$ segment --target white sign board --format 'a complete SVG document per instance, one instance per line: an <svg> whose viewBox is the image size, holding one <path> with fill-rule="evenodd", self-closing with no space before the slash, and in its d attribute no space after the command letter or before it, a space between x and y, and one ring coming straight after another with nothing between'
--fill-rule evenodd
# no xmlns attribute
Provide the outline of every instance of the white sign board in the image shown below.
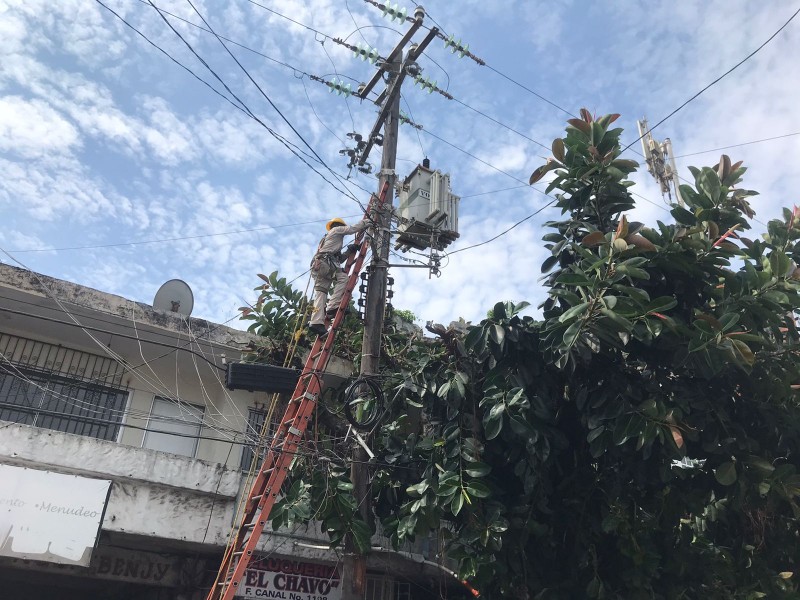
<svg viewBox="0 0 800 600"><path fill-rule="evenodd" d="M277 598L285 600L342 600L341 577L337 566L332 564L277 557L270 557L252 560L239 586L236 596L251 599Z"/></svg>
<svg viewBox="0 0 800 600"><path fill-rule="evenodd" d="M95 546L111 483L109 480L100 480L0 464L0 556L4 556L65 564L88 566Z"/></svg>

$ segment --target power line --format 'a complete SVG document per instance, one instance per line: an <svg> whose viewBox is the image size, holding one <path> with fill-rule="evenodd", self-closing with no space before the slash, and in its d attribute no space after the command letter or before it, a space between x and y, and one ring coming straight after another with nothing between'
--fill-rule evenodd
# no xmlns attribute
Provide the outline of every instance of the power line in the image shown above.
<svg viewBox="0 0 800 600"><path fill-rule="evenodd" d="M551 148L544 144L519 131L512 127L501 122L493 117L482 111L456 98L454 98L455 101L466 108L473 111L478 114L498 125L512 132L537 145L545 149L549 150ZM528 184L522 180L499 168L478 157L438 136L427 130L424 130L432 136L446 144L466 154L472 158L501 173L509 177L510 177L524 185L527 186ZM286 15L252 0L247 1L271 13L276 15L302 27L308 30L313 32L315 35L319 35L326 39L336 40L335 38L323 32L291 18ZM256 53L263 56L294 71L300 73L309 77L313 79L313 76L298 68L288 64L271 58L259 52ZM219 38L223 37L218 35L210 28L206 22L207 28L201 27L190 22L184 19L180 19L191 25L198 27L204 31L211 33ZM311 107L312 111L320 122L322 122L314 109L313 104ZM350 182L354 185L363 191L368 191L354 182ZM331 130L323 123L322 123L325 128L329 131L335 136ZM147 2L152 4L151 0L139 0L142 2ZM334 64L334 73L339 76L337 70ZM252 50L240 44L236 44L249 50ZM521 83L513 82L519 85L524 88ZM532 93L536 95L536 93L531 90L527 90ZM329 60L333 63L332 59L328 56ZM419 140L421 148L422 148L421 140ZM419 131L417 131L418 139L419 137ZM308 98L309 103L311 104L310 98ZM658 204L649 201L655 205ZM200 14L201 19L204 18ZM230 54L230 50L226 49ZM508 78L507 76L503 75L504 77ZM351 121L352 119L352 113L351 115ZM306 96L308 97L307 91ZM328 54L326 50L326 55ZM357 23L353 22L357 25ZM408 105L407 100L406 103ZM423 152L424 154L424 147ZM352 13L351 16L352 19ZM324 50L324 44L323 47ZM349 105L348 108L349 111Z"/></svg>
<svg viewBox="0 0 800 600"><path fill-rule="evenodd" d="M338 178L338 174L332 171L322 158L306 140L303 136L280 110L262 88L255 80L227 46L222 38L216 34L207 21L194 5L191 0L186 0L205 25L217 39L226 51L253 84L286 124L312 153L320 163L325 168ZM166 19L162 14L162 18Z"/></svg>
<svg viewBox="0 0 800 600"><path fill-rule="evenodd" d="M497 167L473 154L451 142L444 139L426 129L423 129L424 132L457 150L508 177L520 183L522 185L502 189L497 191L504 191L514 189L520 189L524 187L530 187L541 194L550 197L549 195L535 187L513 175ZM655 202L636 192L631 193L635 195L649 203L668 212L669 209ZM512 229L522 222L533 216L539 212L539 210L513 226ZM476 196L495 192L484 192L486 193L472 195ZM472 197L470 196L464 196L461 198ZM492 238L492 241L497 238Z"/></svg>
<svg viewBox="0 0 800 600"><path fill-rule="evenodd" d="M225 100L240 111L244 111L244 109L236 104L229 98L220 92L210 84L195 73L191 69L180 62L162 48L153 42L152 40L115 11L100 0L94 0L141 37L148 43L162 53L171 61L186 71L201 83L207 87L213 92ZM146 0L139 0L145 3Z"/></svg>
<svg viewBox="0 0 800 600"><path fill-rule="evenodd" d="M516 190L532 187L528 184L521 184L523 185L514 186L472 194L466 195L462 195L461 199L469 198L499 193L507 191Z"/></svg>
<svg viewBox="0 0 800 600"><path fill-rule="evenodd" d="M282 18L283 18L295 24L327 39L333 40L332 37L320 31L293 19L283 14L253 0L247 0L248 2Z"/></svg>
<svg viewBox="0 0 800 600"><path fill-rule="evenodd" d="M454 101L468 109L473 111L487 119L490 120L500 126L505 128L531 142L547 150L551 149L550 147L507 125L501 122L487 114L465 103L457 98L453 98Z"/></svg>
<svg viewBox="0 0 800 600"><path fill-rule="evenodd" d="M508 233L523 223L527 221L555 203L557 199L553 198L547 203L535 211L514 224L508 228L489 239L448 253L448 256L471 249L482 246L494 241Z"/></svg>
<svg viewBox="0 0 800 600"><path fill-rule="evenodd" d="M99 340L92 332L95 328L83 325L74 314L69 311L64 304L45 283L39 275L1 247L0 251L27 271L36 279L39 285L49 299L53 301L70 320L74 325L78 327L107 355L124 368L128 372L140 379L158 394L180 405L180 399L172 395L170 390L159 381L161 388L145 374L133 368L126 358ZM33 315L46 321L50 318ZM145 361L145 365L149 367L149 362Z"/></svg>
<svg viewBox="0 0 800 600"><path fill-rule="evenodd" d="M338 78L340 77L338 70L330 54L325 47L324 43L325 39L319 43L332 66L333 67L335 76ZM353 130L355 130L355 123L353 115L349 105L347 101L346 95L343 99L349 115L351 122ZM311 102L309 97L309 103ZM333 87L332 89L328 91L332 91Z"/></svg>
<svg viewBox="0 0 800 600"><path fill-rule="evenodd" d="M482 65L487 67L488 69L524 90L550 105L572 117L576 117L576 115L540 94L529 88L523 84L517 81L508 75L489 65L484 61ZM430 19L439 29L441 33L441 39L448 39L444 29L430 14L426 13L426 17ZM418 8L420 5L415 3Z"/></svg>
<svg viewBox="0 0 800 600"><path fill-rule="evenodd" d="M749 54L736 64L704 87L699 91L680 105L666 116L659 121L653 126L649 128L650 133L710 88L741 66L768 44L800 13L800 8L798 8L781 27L780 27L765 41ZM636 143L640 141L645 134L642 134L622 150L622 153Z"/></svg>
<svg viewBox="0 0 800 600"><path fill-rule="evenodd" d="M60 308L36 303L0 294L0 299L28 306L60 313ZM116 313L84 304L69 302L73 306L117 318L127 320L126 318ZM147 334L172 340L177 336L185 335L183 333L168 329L163 331L148 331ZM205 342L210 346L215 345L230 350L240 350L238 348L214 341L209 338L203 340L199 337L191 335L193 341L200 340ZM121 326L119 322L100 318L92 315L93 322L111 326ZM142 340L173 349L180 349L165 342L157 342L153 340ZM202 335L208 335L224 324L220 324L217 328L207 330ZM39 318L39 314L19 313L21 315ZM96 329L100 332L117 335L114 331ZM0 307L0 311L14 312L6 307ZM70 325L70 322L59 321L55 322ZM225 322L229 322L240 315L238 314Z"/></svg>
<svg viewBox="0 0 800 600"><path fill-rule="evenodd" d="M174 63L186 71L216 94L224 99L235 108L254 120L267 130L272 136L280 142L309 168L316 173L325 181L338 192L350 197L355 202L361 206L360 202L355 197L351 192L342 190L329 180L312 165L306 161L303 157L298 154L299 149L295 150L296 146L284 138L272 129L250 111L241 107L197 75L190 69L181 63L120 15L100 0L94 0L111 13L128 27L140 36L152 46L158 50ZM160 13L160 9L154 6L155 9ZM182 38L177 31L177 35Z"/></svg>
<svg viewBox="0 0 800 600"><path fill-rule="evenodd" d="M575 115L566 109L531 89L507 75L496 69L490 65L486 64L485 66L490 70L538 98L543 101L570 116L575 117Z"/></svg>
<svg viewBox="0 0 800 600"><path fill-rule="evenodd" d="M791 133L741 143L720 147L702 151L688 153L676 156L673 158L682 158L704 154L738 147L786 138L794 136L800 135L800 131Z"/></svg>
<svg viewBox="0 0 800 600"><path fill-rule="evenodd" d="M58 391L45 382L44 386L32 379L23 371L28 370L25 366L15 362L0 351L0 373L4 373L21 380L43 391L43 397L54 397L69 405L77 408L85 413L104 414L118 413L121 418L127 416L143 420L168 423L185 422L185 419L155 414L130 408L117 409L110 406L102 406ZM43 413L68 419L73 417L82 420L98 421L103 424L116 425L120 427L125 427L129 425L121 421L106 420L84 414L64 413L41 408L41 404L37 407L25 404L16 404L12 402L0 401L0 405L8 409L29 412ZM239 431L231 428L210 423L204 422L203 425L223 435L229 434L240 435ZM128 388L124 390L118 388L112 384L104 386L110 389L126 393ZM97 380L79 381L83 385L90 385ZM208 412L204 416L212 418L212 414ZM221 412L219 416L226 417Z"/></svg>
<svg viewBox="0 0 800 600"><path fill-rule="evenodd" d="M466 52L464 52L476 61L479 65L484 66L493 72L507 80L555 108L567 114L572 117L576 117L571 112L545 97L507 75L483 61ZM431 20L439 29L439 38L447 42L448 40L445 30L432 16L426 12L425 17ZM363 0L368 4L375 4L369 0ZM421 5L415 2L415 6L420 7Z"/></svg>
<svg viewBox="0 0 800 600"><path fill-rule="evenodd" d="M524 185L528 185L528 183L504 170L499 168L451 142L444 139L427 129L422 129L423 132L472 158L477 161L506 176Z"/></svg>
<svg viewBox="0 0 800 600"><path fill-rule="evenodd" d="M157 346L171 348L171 350L167 355L179 349L171 344L153 340L140 338L140 337L96 327L80 323L76 323L69 321L65 321L51 317L2 307L0 311L21 316L29 317L44 321L56 323L78 328L89 331L108 334L117 337L138 341ZM224 368L217 365L210 361L204 356L184 347L183 351L199 356L211 366L220 370L225 370ZM161 357L144 362L151 363ZM232 347L227 347L233 350L242 350ZM54 307L49 310L59 310ZM149 366L143 363L139 368L142 366Z"/></svg>
<svg viewBox="0 0 800 600"><path fill-rule="evenodd" d="M549 150L550 147L509 126L480 110L456 98L452 98L458 103L468 109L490 120L496 124L508 130L541 147ZM334 37L320 31L304 24L273 9L267 7L252 0L247 1L291 22L294 23L328 39L336 41ZM570 115L569 112L510 78L491 67L488 67L518 85ZM446 89L449 89L449 75L445 69L430 57L426 55L426 59L430 60L440 68L448 79Z"/></svg>
<svg viewBox="0 0 800 600"><path fill-rule="evenodd" d="M104 249L119 247L133 246L189 240L232 235L302 226L311 224L324 223L329 219L317 220L279 225L265 226L222 232L146 240L95 245L76 246L55 248L40 248L20 250L8 250L8 252L19 253L42 252L51 252L81 250ZM349 215L343 218L352 218L360 215Z"/></svg>
<svg viewBox="0 0 800 600"><path fill-rule="evenodd" d="M279 60L251 47L245 45L220 34L219 37L228 42L277 64L293 70L302 74L310 77L310 74L304 72L300 69L288 63ZM204 27L166 10L160 7L157 7L161 12L200 30L213 34L211 30ZM147 0L139 0L139 2L146 5L151 5Z"/></svg>
<svg viewBox="0 0 800 600"><path fill-rule="evenodd" d="M520 189L522 186L528 187L527 183L513 175L499 168L456 145L425 129L425 132L442 142L456 149L487 166L521 183ZM490 120L496 124L507 129L545 149L549 149L549 147L519 131L503 123L483 112L461 101L456 99L457 102L463 106ZM312 27L306 25L281 13L252 0L248 0L250 3L260 7L275 15L279 16L308 30L327 39L334 39L334 38ZM202 28L205 31L210 32L215 35L226 50L244 71L274 108L278 110L272 102L239 62L222 41L221 36L217 35L203 17L192 4L192 7L203 21L208 29ZM566 113L570 115L572 114L570 112L516 81L493 67L486 65L489 69L493 71L534 95ZM460 251L479 246L494 240L503 235L521 223L532 217L551 204L551 202L527 217L513 226L508 230L489 240L480 244L459 250ZM280 63L285 66L303 74L308 75L308 74L285 63ZM656 206L661 206L640 195L645 200ZM318 157L321 163L329 169L322 159ZM298 132L292 127L296 134L302 138ZM152 1L148 0L147 1L152 5ZM156 10L160 10L153 5ZM187 0L191 4L191 0ZM278 111L284 119L283 115Z"/></svg>

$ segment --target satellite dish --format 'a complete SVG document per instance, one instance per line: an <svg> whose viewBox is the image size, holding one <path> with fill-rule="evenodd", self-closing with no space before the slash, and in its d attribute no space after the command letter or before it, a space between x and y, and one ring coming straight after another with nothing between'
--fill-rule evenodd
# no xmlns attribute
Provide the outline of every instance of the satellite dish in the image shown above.
<svg viewBox="0 0 800 600"><path fill-rule="evenodd" d="M166 312L175 312L187 316L191 314L193 307L194 300L192 291L188 285L183 281L179 279L173 279L164 283L156 293L153 303L153 308Z"/></svg>

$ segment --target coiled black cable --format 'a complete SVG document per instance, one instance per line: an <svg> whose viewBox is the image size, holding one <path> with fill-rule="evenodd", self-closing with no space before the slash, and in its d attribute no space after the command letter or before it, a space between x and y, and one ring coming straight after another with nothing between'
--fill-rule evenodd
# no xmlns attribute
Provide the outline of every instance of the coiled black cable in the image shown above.
<svg viewBox="0 0 800 600"><path fill-rule="evenodd" d="M344 393L344 411L346 419L357 431L370 431L383 415L384 395L383 390L378 379L371 377L359 377L348 386ZM364 402L363 386L367 387L370 393L369 401ZM368 408L366 414L356 414L366 407ZM374 403L370 406L366 403L370 401Z"/></svg>

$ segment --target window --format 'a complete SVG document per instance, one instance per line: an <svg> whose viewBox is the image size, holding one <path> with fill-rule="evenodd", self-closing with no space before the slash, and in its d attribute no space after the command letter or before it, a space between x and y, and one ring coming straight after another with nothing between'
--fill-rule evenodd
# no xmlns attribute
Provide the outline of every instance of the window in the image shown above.
<svg viewBox="0 0 800 600"><path fill-rule="evenodd" d="M410 584L398 582L386 578L374 576L368 576L366 583L365 600L411 600Z"/></svg>
<svg viewBox="0 0 800 600"><path fill-rule="evenodd" d="M204 407L183 402L178 402L156 396L153 402L143 443L144 448L192 457L195 455L203 421Z"/></svg>
<svg viewBox="0 0 800 600"><path fill-rule="evenodd" d="M241 462L241 469L244 471L249 471L252 465L255 454L255 446L259 443L259 439L268 411L263 407L249 408L247 427L245 433L245 441L247 445L243 446ZM258 453L258 464L260 464L267 452L269 443L277 428L283 415L284 403L279 403L273 412L272 420L263 440L263 444Z"/></svg>
<svg viewBox="0 0 800 600"><path fill-rule="evenodd" d="M117 440L127 401L127 392L121 388L122 367L111 359L10 335L0 334L0 419L105 440Z"/></svg>

